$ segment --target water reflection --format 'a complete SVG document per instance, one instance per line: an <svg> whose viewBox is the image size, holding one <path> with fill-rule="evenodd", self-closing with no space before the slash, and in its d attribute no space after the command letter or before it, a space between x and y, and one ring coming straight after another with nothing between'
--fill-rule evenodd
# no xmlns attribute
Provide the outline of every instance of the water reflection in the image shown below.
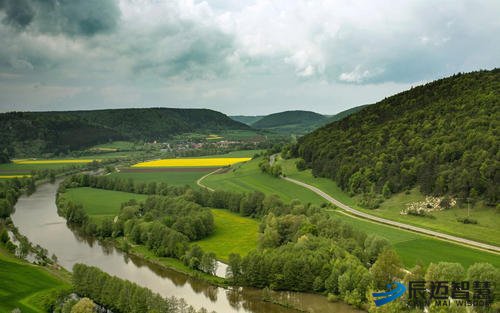
<svg viewBox="0 0 500 313"><path fill-rule="evenodd" d="M26 235L34 244L38 244L47 249L50 255L56 254L60 264L69 271L76 262L98 267L108 273L134 282L167 297L174 296L185 299L188 303L196 308L204 307L210 311L214 310L221 313L251 312L260 313L286 313L297 312L295 310L268 302L262 301L262 290L250 288L243 288L225 289L213 286L203 281L163 267L133 255L126 255L114 248L112 244L100 242L71 230L67 226L64 219L58 216L55 201L57 185L46 184L40 186L37 191L30 197L22 196L16 205L16 210L12 217L14 223L22 234ZM358 311L342 303L329 303L324 296L300 293L272 292L272 298L299 306L302 310L315 313L324 312L353 313Z"/></svg>

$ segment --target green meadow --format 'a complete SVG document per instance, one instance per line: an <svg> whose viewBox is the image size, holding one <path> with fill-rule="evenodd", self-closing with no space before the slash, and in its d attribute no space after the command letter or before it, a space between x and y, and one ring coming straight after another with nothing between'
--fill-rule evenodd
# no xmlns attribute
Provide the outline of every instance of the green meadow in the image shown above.
<svg viewBox="0 0 500 313"><path fill-rule="evenodd" d="M223 209L211 209L212 213L214 217L215 229L214 233L210 236L194 243L199 245L204 251L214 252L216 254L217 258L223 261L227 261L230 253L237 253L243 256L247 254L248 252L257 248L259 233L258 235L259 224L257 220L243 217L239 215Z"/></svg>
<svg viewBox="0 0 500 313"><path fill-rule="evenodd" d="M331 214L354 227L363 231L369 234L375 234L384 237L389 240L393 247L397 251L406 267L409 268L415 265L418 260L427 265L432 262L457 262L462 264L465 268L477 262L488 262L499 268L500 264L500 258L498 254L492 253L471 248L450 242L441 240L393 227L380 224L348 215L338 210L331 210Z"/></svg>
<svg viewBox="0 0 500 313"><path fill-rule="evenodd" d="M298 171L295 166L295 159L279 161L285 174L289 177L299 180L314 186L322 190L347 205L370 214L404 223L429 229L469 239L496 245L500 245L500 214L496 212L494 208L488 208L478 205L470 210L470 217L478 221L478 224L464 224L457 221L458 217L467 217L467 207L456 208L432 213L436 218L431 218L406 215L401 215L400 211L405 208L408 203L419 201L425 198L418 190L417 188L413 189L407 194L403 192L393 195L382 203L378 209L373 210L361 208L357 203L358 199L350 196L339 188L335 182L327 178L313 177L311 170Z"/></svg>
<svg viewBox="0 0 500 313"><path fill-rule="evenodd" d="M298 199L306 203L308 202L316 204L320 204L325 202L325 200L311 191L297 185L261 172L258 165L262 158L257 158L246 163L234 165L231 170L225 173L210 175L201 182L207 186L214 189L228 190L238 192L260 191L268 195L274 194L279 196L283 200L288 202L294 199Z"/></svg>
<svg viewBox="0 0 500 313"><path fill-rule="evenodd" d="M172 185L177 185L181 186L188 185L194 188L198 188L196 181L203 176L213 170L208 168L207 171L199 172L158 172L136 173L128 173L122 172L114 173L110 174L110 177L116 177L126 179L131 179L137 182L142 182L146 183L151 182L165 182Z"/></svg>
<svg viewBox="0 0 500 313"><path fill-rule="evenodd" d="M113 217L118 214L122 203L132 199L135 199L139 201L147 199L147 195L143 195L118 191L114 191L84 187L79 188L72 188L67 190L63 195L66 198L83 205L84 210L93 218L101 219L105 217Z"/></svg>
<svg viewBox="0 0 500 313"><path fill-rule="evenodd" d="M45 312L41 303L43 298L54 290L66 288L70 287L69 281L59 273L57 276L46 268L33 265L15 258L0 248L0 312L10 312L18 307L24 313L32 313Z"/></svg>

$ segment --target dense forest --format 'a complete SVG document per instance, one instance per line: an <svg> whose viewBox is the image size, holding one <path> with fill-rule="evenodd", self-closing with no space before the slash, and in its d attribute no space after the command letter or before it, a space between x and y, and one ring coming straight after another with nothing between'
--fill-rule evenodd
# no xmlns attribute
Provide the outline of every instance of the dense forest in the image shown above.
<svg viewBox="0 0 500 313"><path fill-rule="evenodd" d="M0 146L0 162L4 162L8 156L19 155L27 155L31 156L46 152L55 153L66 153L71 150L77 150L97 144L104 143L114 140L137 140L150 141L167 139L176 134L192 132L207 132L212 131L249 129L249 126L231 119L222 113L206 109L187 109L149 108L147 109L127 109L55 112L13 112L0 114L0 135L2 139Z"/></svg>
<svg viewBox="0 0 500 313"><path fill-rule="evenodd" d="M460 197L483 198L490 205L496 205L500 191L500 162L498 136L500 117L500 68L490 71L481 71L456 75L417 87L385 99L339 121L327 125L299 139L298 143L291 148L291 155L303 158L315 175L331 178L352 195L361 194L365 196L367 204L379 193L386 196L418 186L424 194L448 194Z"/></svg>

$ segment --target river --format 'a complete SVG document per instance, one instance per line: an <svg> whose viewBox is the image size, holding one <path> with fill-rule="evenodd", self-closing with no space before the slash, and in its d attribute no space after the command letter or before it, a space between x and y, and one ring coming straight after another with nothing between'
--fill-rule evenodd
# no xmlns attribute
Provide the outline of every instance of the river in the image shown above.
<svg viewBox="0 0 500 313"><path fill-rule="evenodd" d="M298 312L293 309L263 301L261 290L252 288L241 288L234 290L215 287L201 280L192 278L186 275L157 265L134 256L128 256L111 246L107 246L89 238L81 237L68 228L64 219L57 215L55 200L57 189L57 184L44 184L39 186L36 192L30 196L21 196L16 205L12 219L15 225L23 235L27 236L30 241L47 249L50 255L55 254L58 258L58 263L70 271L75 263L81 263L97 267L110 274L131 281L148 288L166 297L174 296L180 298L184 298L186 302L196 308L204 307L210 311L214 310L220 313L246 312L263 313L287 313ZM272 292L273 297L293 305L305 311L317 313L321 312L354 313L359 311L343 303L329 303L324 296L303 293L285 292Z"/></svg>

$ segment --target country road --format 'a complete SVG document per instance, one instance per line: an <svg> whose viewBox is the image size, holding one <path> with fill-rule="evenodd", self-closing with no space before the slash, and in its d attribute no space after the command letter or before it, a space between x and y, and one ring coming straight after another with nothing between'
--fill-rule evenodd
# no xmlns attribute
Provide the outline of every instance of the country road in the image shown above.
<svg viewBox="0 0 500 313"><path fill-rule="evenodd" d="M450 235L427 229L402 223L386 219L368 214L352 208L340 202L318 188L303 182L287 177L281 177L281 178L288 181L306 188L312 191L336 206L354 215L373 221L397 227L403 229L428 235L442 239L457 242L472 247L492 251L498 253L500 252L500 247Z"/></svg>

